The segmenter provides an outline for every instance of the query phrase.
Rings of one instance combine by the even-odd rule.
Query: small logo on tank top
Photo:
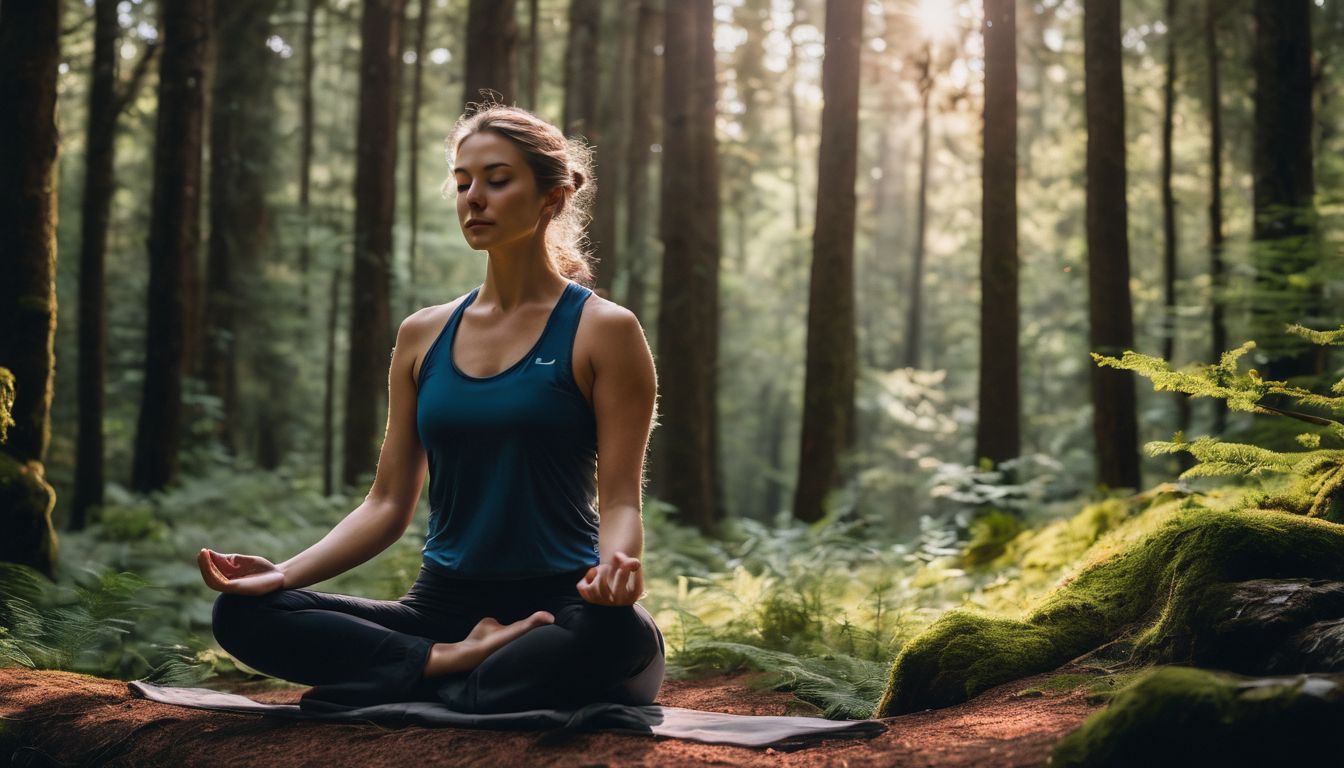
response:
[[[535,364],[540,365],[551,365],[555,363],[555,358],[548,361],[543,361],[539,356],[535,360]]]

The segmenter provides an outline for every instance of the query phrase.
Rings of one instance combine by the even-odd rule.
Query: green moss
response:
[[[42,465],[36,461],[22,462],[0,450],[0,531],[5,532],[0,538],[0,561],[27,564],[50,576],[55,561],[57,546],[57,539],[51,520],[55,499],[55,492],[45,479]]]
[[[959,610],[947,614],[904,648],[893,664],[889,685],[876,710],[882,717],[959,703],[995,685],[1055,668],[1125,633],[1134,635],[1136,658],[1159,662],[1187,660],[1194,633],[1191,622],[1202,593],[1213,583],[1263,577],[1344,578],[1344,527],[1326,521],[1261,511],[1235,513],[1196,508],[1179,510],[1149,536],[1097,562],[1054,591],[1025,620],[993,619]]]
[[[991,509],[977,516],[970,528],[970,539],[963,553],[962,560],[967,567],[975,567],[988,564],[1005,553],[1008,544],[1022,532],[1023,526],[1021,518],[1011,511]]]
[[[1334,731],[1344,712],[1344,688],[1337,679],[1322,676],[1249,679],[1191,668],[1171,667],[1160,669],[1118,694],[1107,708],[1096,713],[1057,745],[1050,764],[1062,766],[1160,765],[1320,765],[1332,751],[1339,757]]]
[[[4,443],[7,438],[7,430],[15,424],[12,414],[16,396],[15,378],[10,370],[0,366],[0,443]]]

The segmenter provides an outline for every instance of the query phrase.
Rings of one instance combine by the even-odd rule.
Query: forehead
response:
[[[499,163],[506,163],[519,172],[526,172],[526,165],[521,150],[511,141],[491,131],[483,131],[471,135],[459,143],[454,161],[454,172],[482,172]]]

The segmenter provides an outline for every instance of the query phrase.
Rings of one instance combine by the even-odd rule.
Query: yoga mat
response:
[[[164,687],[137,681],[128,684],[133,694],[158,702],[195,708],[327,722],[371,722],[399,726],[414,725],[517,730],[553,729],[608,730],[689,740],[704,743],[793,750],[809,746],[827,738],[844,737],[870,738],[885,731],[887,726],[876,720],[840,721],[808,717],[738,715],[656,705],[636,706],[600,702],[574,710],[543,709],[495,714],[476,714],[457,712],[435,702],[411,701],[343,709],[329,704],[324,712],[301,708],[297,705],[263,704],[244,696],[198,688]]]

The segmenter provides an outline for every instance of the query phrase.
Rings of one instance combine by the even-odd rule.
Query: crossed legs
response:
[[[513,599],[491,618],[410,600],[382,601],[291,588],[260,596],[220,595],[214,606],[214,632],[221,646],[243,662],[267,674],[316,687],[304,698],[344,705],[359,705],[401,700],[438,699],[463,712],[491,712],[580,705],[598,700],[650,704],[661,682],[662,658],[661,638],[648,613],[637,607],[613,608],[588,604],[575,594],[542,596],[540,612],[535,599],[525,608]]]

